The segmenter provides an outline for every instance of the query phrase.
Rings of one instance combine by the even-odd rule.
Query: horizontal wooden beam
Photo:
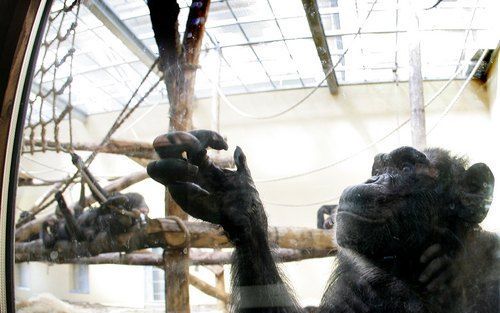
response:
[[[96,256],[78,258],[66,260],[59,260],[61,264],[106,264],[125,265],[148,266],[154,266],[163,267],[163,260],[162,255],[150,252],[135,252],[129,253],[111,252],[109,253],[103,253]],[[232,251],[205,251],[201,249],[193,248],[190,251],[190,266],[208,266],[232,264]],[[278,248],[273,251],[276,261],[282,263],[299,261],[308,259],[329,257],[336,254],[336,250],[322,250],[310,249],[302,250],[296,249]],[[15,262],[19,263],[28,261],[29,254],[22,252],[25,251],[23,242],[18,245],[19,249],[15,256]],[[31,259],[29,261],[39,261]]]
[[[151,143],[121,140],[116,140],[112,139],[107,144],[100,146],[97,144],[75,143],[71,145],[68,143],[60,143],[61,147],[67,149],[73,148],[76,151],[97,151],[101,153],[117,154],[129,157],[135,160],[142,165],[147,164],[148,160],[158,159]],[[222,156],[218,154],[210,156],[214,163],[223,168],[230,168],[234,167],[234,161],[232,157]],[[45,142],[45,147],[49,149],[55,149],[57,144],[53,141],[47,140]],[[39,139],[34,139],[33,143],[35,147],[42,147],[42,141]],[[27,146],[30,141],[26,137],[24,141]],[[29,147],[27,147],[25,151],[29,152]]]
[[[46,249],[40,239],[28,242],[16,242],[16,256],[25,261],[39,261],[60,262],[83,257],[89,257],[110,252],[129,252],[154,247],[172,248],[185,246],[186,235],[175,221],[164,218],[150,220],[144,227],[136,226],[126,233],[111,237],[108,233],[101,233],[91,242],[78,242],[58,241],[53,249]],[[333,242],[331,232],[326,230],[302,228],[282,227],[270,227],[268,231],[270,242],[274,247],[304,250],[325,250],[334,253],[338,248]],[[193,248],[224,248],[232,246],[221,227],[209,223],[191,222],[183,222],[189,232],[189,246]]]

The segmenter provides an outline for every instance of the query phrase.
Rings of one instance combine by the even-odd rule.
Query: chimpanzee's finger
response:
[[[158,155],[162,158],[182,158],[182,155],[185,151],[188,155],[194,155],[200,152],[203,148],[200,143],[200,142],[196,137],[189,133],[180,131],[176,131],[161,135],[156,137],[153,142],[153,146]]]
[[[227,150],[228,146],[226,142],[222,136],[216,132],[209,130],[193,130],[189,132],[191,134],[198,139],[202,148],[206,148],[209,147],[216,150]]]
[[[450,287],[451,286],[448,286],[450,281],[452,278],[452,271],[444,271],[441,273],[434,279],[429,283],[427,284],[426,289],[429,291],[437,291],[437,290]]]
[[[422,263],[426,263],[430,260],[436,258],[441,252],[441,245],[439,244],[434,244],[427,248],[422,254],[420,258],[420,262]]]
[[[234,159],[237,170],[237,172],[251,176],[251,174],[246,161],[246,157],[242,150],[239,146],[237,146],[234,152]]]
[[[192,216],[211,223],[220,224],[220,214],[216,207],[212,203],[209,192],[194,183],[184,182],[177,182],[168,185],[168,189],[176,203],[180,205],[182,209]]]
[[[185,160],[181,159],[168,158],[155,161],[149,163],[147,167],[147,172],[149,176],[161,184],[166,185],[178,181],[192,181],[196,178],[198,171],[198,167],[189,163]]]
[[[450,266],[450,262],[449,258],[445,257],[440,257],[431,261],[426,267],[419,277],[419,281],[422,283],[426,283],[428,282],[447,267]]]

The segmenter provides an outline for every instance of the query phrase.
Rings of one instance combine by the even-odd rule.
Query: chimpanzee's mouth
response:
[[[363,214],[354,213],[354,212],[347,210],[343,210],[339,209],[337,212],[337,218],[345,216],[358,220],[362,222],[373,223],[385,223],[386,219],[387,218],[385,218],[370,216]]]

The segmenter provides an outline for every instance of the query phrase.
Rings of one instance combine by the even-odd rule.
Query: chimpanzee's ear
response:
[[[461,184],[461,190],[459,196],[461,207],[457,212],[458,216],[465,221],[472,223],[480,223],[486,216],[490,207],[492,200],[494,185],[494,175],[486,164],[478,163],[473,165],[466,171]]]

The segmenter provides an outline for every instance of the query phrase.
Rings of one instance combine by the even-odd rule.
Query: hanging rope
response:
[[[132,107],[130,105],[149,76],[152,72],[154,68],[158,63],[158,58],[151,66],[146,74],[127,102],[124,107],[115,120],[115,121],[97,147],[86,160],[84,163],[87,168],[90,165],[97,155],[102,147],[108,143],[112,136],[130,116],[144,101],[159,84],[163,79],[163,75],[158,78],[158,79]],[[74,183],[75,179],[81,174],[78,170],[73,176],[66,178],[59,192],[63,192]],[[52,199],[46,203],[41,205],[38,213],[48,207],[56,201]]]
[[[80,8],[80,0],[74,0],[68,5],[69,1],[65,0],[61,9],[50,13],[47,23],[44,39],[41,45],[42,54],[41,63],[33,78],[34,85],[38,88],[33,98],[28,101],[28,108],[27,119],[25,128],[29,133],[29,151],[25,151],[33,154],[36,150],[34,141],[35,133],[39,128],[41,139],[41,151],[46,152],[46,142],[47,126],[52,123],[53,127],[55,150],[58,152],[62,150],[59,140],[59,127],[61,122],[68,117],[69,129],[69,143],[71,148],[73,142],[71,121],[72,101],[73,61],[75,50],[75,38],[76,30]],[[66,65],[68,68],[68,75],[59,87],[56,83],[59,71]],[[64,31],[62,28],[70,12],[74,12],[74,18],[68,28]],[[66,52],[61,56],[60,52],[62,44],[70,38],[70,46]],[[54,60],[49,64],[46,64],[50,50],[55,46]],[[57,102],[65,102],[64,108],[57,108]],[[50,34],[55,28],[56,30],[54,37],[49,39]],[[46,108],[49,104],[51,108]]]
[[[75,52],[75,36],[80,8],[80,0],[75,0],[68,5],[69,0],[65,0],[61,9],[53,10],[49,16],[43,41],[41,45],[41,63],[34,76],[34,81],[37,88],[34,98],[28,101],[28,110],[25,130],[30,131],[26,145],[30,148],[23,153],[45,152],[49,150],[58,152],[62,151],[73,152],[73,137],[71,116],[73,107],[72,103],[73,59]],[[164,77],[159,77],[157,81],[141,96],[133,106],[131,105],[154,68],[158,63],[158,58],[151,66],[135,90],[98,146],[85,161],[86,168],[90,165],[103,146],[107,144],[116,131],[143,102],[160,83]],[[59,140],[59,125],[67,117],[69,125],[69,147],[63,148]],[[64,192],[79,176],[81,172],[78,171],[65,179],[59,192]],[[47,128],[48,124],[53,125],[54,141],[54,148],[47,146]],[[68,75],[62,83],[56,85],[59,70],[64,66],[68,66]],[[62,26],[67,24],[67,16],[69,12],[74,12],[74,19],[66,30],[62,30]],[[69,39],[71,40],[70,47],[65,53],[61,53],[62,43]],[[35,134],[39,130],[40,134],[40,149],[35,150]],[[54,199],[40,205],[39,212],[54,203]],[[46,60],[52,52],[55,60],[47,64]],[[60,109],[57,104],[67,102]],[[55,35],[49,38],[55,29]],[[50,88],[45,87],[50,84]]]
[[[441,114],[438,120],[427,133],[428,135],[438,126],[451,110],[457,102],[474,76],[476,72],[481,65],[489,50],[485,49],[478,60],[476,64],[469,74],[457,93]],[[287,203],[283,203],[264,200],[262,201],[266,204],[285,207],[304,207],[331,203],[339,200],[340,196],[337,196],[332,198],[308,203],[299,204]],[[426,108],[443,92],[462,70],[460,67],[454,74],[434,95],[425,105]],[[350,156],[354,156],[372,147],[374,143],[378,143],[408,123],[411,119],[407,119],[393,131],[388,134],[377,141]],[[300,176],[298,175],[290,175],[292,176],[283,177],[278,180],[283,180]],[[349,158],[345,158],[331,164],[331,166],[335,165]],[[277,181],[278,179],[274,180],[256,181],[254,182],[260,182]],[[301,173],[300,177],[309,174],[307,173]],[[319,171],[318,169],[314,171]],[[308,171],[312,173],[313,171]]]
[[[410,117],[400,124],[394,129],[383,136],[362,148],[354,152],[343,158],[314,169],[290,175],[278,177],[267,179],[259,179],[253,180],[257,183],[266,183],[286,180],[300,177],[305,176],[322,171],[335,166],[357,156],[370,149],[392,135],[398,131],[403,127],[410,122]],[[426,103],[424,107],[426,108],[431,105],[434,101],[456,78],[461,72],[464,66],[468,65],[468,62],[462,64],[462,67],[453,74],[448,80]],[[458,96],[461,94],[470,80],[466,80],[459,92]]]
[[[428,135],[439,125],[451,110],[458,101],[459,99],[462,95],[465,89],[470,82],[474,76],[474,75],[478,69],[481,65],[488,52],[488,49],[484,49],[483,53],[481,55],[476,64],[464,82],[455,96],[442,113],[436,122],[429,130],[426,135]]]
[[[235,112],[242,116],[247,118],[260,120],[265,119],[272,119],[287,113],[304,103],[307,100],[317,91],[328,78],[329,76],[333,74],[336,67],[341,63],[345,56],[348,52],[353,46],[357,38],[360,34],[372,12],[378,0],[375,0],[372,4],[370,8],[368,13],[355,34],[353,39],[350,45],[342,54],[335,64],[328,71],[323,79],[311,90],[301,99],[297,102],[285,109],[275,113],[268,115],[262,115],[260,116],[251,114],[243,111],[233,104],[226,96],[218,84],[212,81],[210,77],[204,73],[206,77],[209,81],[216,89],[219,95],[226,105],[230,108]]]

